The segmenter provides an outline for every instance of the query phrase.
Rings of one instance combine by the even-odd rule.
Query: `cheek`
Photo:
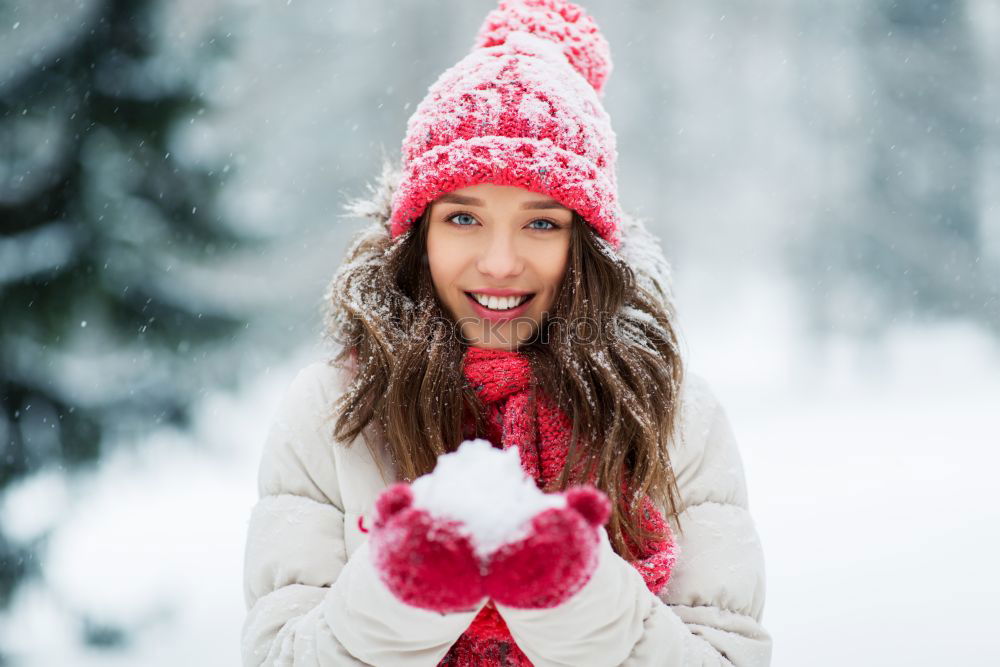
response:
[[[444,245],[431,230],[427,237],[425,250],[427,257],[427,261],[431,275],[435,282],[438,283],[448,271],[448,267],[447,262],[448,254],[442,246]]]
[[[433,284],[438,295],[442,300],[453,299],[453,295],[449,294],[448,287],[456,282],[461,272],[462,259],[456,248],[450,248],[448,244],[436,240],[429,236],[427,240],[427,261]]]
[[[539,274],[542,278],[546,288],[546,299],[552,299],[563,279],[568,263],[568,250],[561,249],[557,252],[552,252],[548,253],[535,265],[539,267]]]
[[[441,260],[439,255],[428,249],[427,258],[428,268],[433,282],[436,287],[442,282],[444,273],[446,273],[446,267],[442,266]]]

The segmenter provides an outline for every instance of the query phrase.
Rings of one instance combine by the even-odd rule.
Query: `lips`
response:
[[[469,293],[464,293],[467,299],[473,309],[479,317],[495,322],[499,322],[515,318],[523,314],[532,302],[535,296],[534,294],[528,297],[523,303],[516,307],[506,310],[492,310],[483,306]]]
[[[533,293],[529,291],[510,289],[488,288],[480,288],[478,289],[467,290],[466,293],[476,293],[491,296],[519,296],[532,295]]]

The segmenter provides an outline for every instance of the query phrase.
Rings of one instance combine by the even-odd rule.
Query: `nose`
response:
[[[481,249],[477,263],[477,269],[483,274],[498,279],[503,279],[519,275],[523,269],[524,261],[518,248],[514,235],[505,231],[493,230],[488,236]]]

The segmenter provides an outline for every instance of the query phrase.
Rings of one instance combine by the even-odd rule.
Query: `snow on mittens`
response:
[[[376,501],[376,518],[371,533],[371,552],[381,579],[399,599],[414,606],[443,612],[473,609],[486,595],[499,604],[520,608],[546,608],[562,603],[581,588],[597,566],[600,528],[610,516],[610,502],[602,492],[590,486],[575,487],[563,493],[544,494],[522,470],[517,449],[498,450],[484,439],[465,441],[456,452],[440,456],[435,470],[410,484],[396,483],[385,490]]]

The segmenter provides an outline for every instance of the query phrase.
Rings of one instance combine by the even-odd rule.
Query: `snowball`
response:
[[[455,452],[439,456],[435,470],[418,478],[412,483],[413,506],[425,509],[434,516],[461,521],[463,529],[469,537],[478,556],[484,559],[503,544],[515,541],[526,535],[530,519],[545,509],[566,507],[564,495],[543,493],[521,467],[517,446],[503,450],[495,448],[486,439],[465,440]]]

